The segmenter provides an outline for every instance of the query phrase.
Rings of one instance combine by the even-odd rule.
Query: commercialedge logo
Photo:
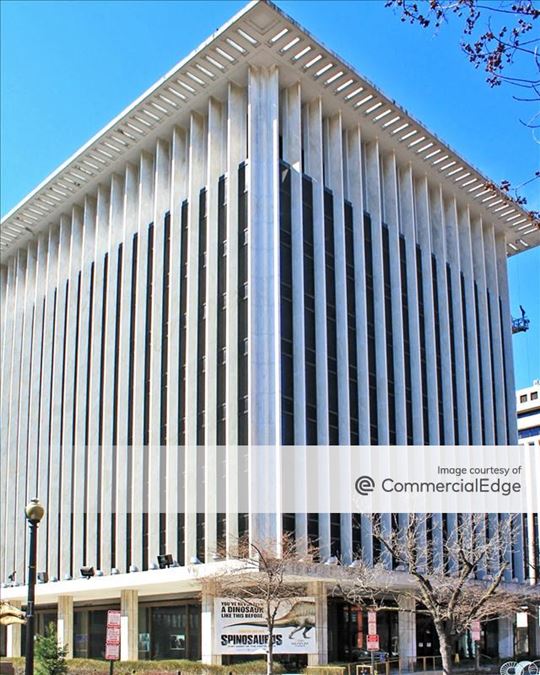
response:
[[[476,478],[468,480],[462,479],[451,481],[400,481],[387,477],[382,480],[381,487],[384,493],[411,494],[456,494],[471,493],[482,494],[491,493],[506,497],[515,494],[521,493],[522,486],[520,482],[507,481],[499,478]],[[360,495],[366,496],[374,491],[376,486],[375,482],[371,476],[361,476],[355,480],[355,489]]]
[[[372,477],[364,475],[359,477],[355,482],[355,489],[360,495],[365,496],[374,491],[375,487],[375,482]]]

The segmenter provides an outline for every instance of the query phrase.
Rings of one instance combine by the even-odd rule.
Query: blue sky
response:
[[[244,4],[236,1],[96,1],[24,2],[4,0],[1,6],[1,94],[1,212],[6,213],[54,169]],[[535,111],[525,103],[516,102],[508,88],[488,89],[481,71],[475,71],[459,48],[459,31],[453,23],[443,26],[438,33],[405,24],[379,0],[316,2],[284,0],[276,3],[445,141],[471,163],[497,182],[507,178],[516,186],[528,180],[540,164],[540,146],[519,119],[529,119]],[[527,386],[540,375],[540,249],[511,258],[509,266],[512,311],[516,316],[522,303],[532,321],[530,333],[513,336],[517,387]],[[540,209],[540,181],[522,188],[531,208]]]

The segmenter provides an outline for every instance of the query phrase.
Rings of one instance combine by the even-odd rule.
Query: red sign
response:
[[[374,651],[378,651],[380,647],[379,646],[379,637],[380,636],[371,634],[367,636],[367,650]]]
[[[376,635],[377,633],[377,626],[376,611],[368,611],[368,635]]]
[[[477,642],[481,640],[481,626],[480,621],[472,621],[471,624],[471,636],[473,641]]]
[[[120,660],[120,639],[121,617],[121,612],[117,610],[109,610],[107,616],[107,626],[106,639],[105,660]]]

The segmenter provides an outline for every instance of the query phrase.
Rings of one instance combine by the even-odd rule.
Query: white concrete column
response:
[[[394,397],[396,444],[401,445],[407,444],[406,384],[405,377],[404,331],[402,301],[399,208],[396,155],[393,151],[383,158],[383,183],[385,210],[385,219],[389,235],[389,261],[392,299],[391,304],[391,317],[386,317],[392,324],[393,345]]]
[[[59,646],[67,648],[66,658],[73,658],[73,596],[59,596],[57,608],[57,641]]]
[[[308,655],[308,665],[313,666],[328,664],[328,608],[326,584],[321,581],[307,583],[307,595],[315,597],[316,604],[316,626],[318,651],[317,654],[312,654]]]
[[[239,166],[247,157],[246,133],[247,117],[247,99],[245,90],[229,82],[227,113],[227,179],[226,183],[227,197],[227,273],[226,338],[227,352],[230,363],[235,365],[226,369],[226,401],[227,409],[226,432],[227,455],[226,468],[226,499],[227,505],[226,534],[227,550],[234,551],[238,538],[238,468],[239,462],[237,445],[238,441],[238,266],[239,235],[243,237],[243,233],[239,233],[239,183],[238,176]]]
[[[341,113],[337,113],[326,122],[328,163],[327,168],[328,184],[333,194],[333,209],[335,298],[336,318],[338,409],[339,445],[350,445],[350,412],[348,320],[345,227],[344,194],[344,169],[343,129]],[[352,518],[350,514],[340,514],[340,553],[345,564],[352,562]],[[343,490],[349,485],[350,463],[345,459],[340,461],[336,472],[339,477],[339,484]]]
[[[514,626],[513,619],[505,617],[498,619],[498,655],[500,659],[513,657],[514,653]]]
[[[170,150],[170,238],[171,264],[169,270],[169,315],[167,393],[167,441],[166,464],[166,526],[165,541],[166,551],[171,552],[176,560],[181,558],[177,533],[177,515],[180,511],[180,504],[182,497],[182,487],[176,476],[183,474],[183,458],[177,448],[179,441],[179,418],[181,401],[179,395],[180,357],[180,328],[181,322],[179,298],[184,281],[181,277],[181,265],[174,260],[181,260],[182,232],[182,203],[187,198],[188,155],[186,131],[179,127],[174,127]]]
[[[483,419],[484,443],[489,444],[495,444],[493,408],[493,385],[491,365],[491,350],[487,293],[486,282],[486,272],[484,227],[481,218],[474,218],[471,223],[472,231],[472,247],[476,285],[478,322],[480,342],[481,389],[482,393],[481,400],[483,408]]]
[[[78,356],[76,370],[74,424],[75,438],[73,476],[73,536],[72,549],[73,571],[74,576],[85,563],[84,551],[86,475],[86,463],[88,452],[86,445],[87,405],[87,393],[89,358],[88,342],[91,329],[90,323],[91,313],[91,289],[93,282],[93,267],[95,239],[95,222],[96,204],[93,198],[86,197],[84,201],[82,229],[82,263],[80,283],[80,303],[78,315],[77,340],[76,351]],[[38,243],[38,267],[39,263],[39,241]],[[36,400],[39,395],[39,388],[36,392]],[[40,331],[35,333],[35,337],[40,335]],[[43,321],[42,313],[39,320]]]
[[[120,659],[124,661],[138,660],[138,590],[126,589],[121,591],[121,624],[120,647]]]
[[[460,256],[460,264],[464,280],[464,312],[466,319],[464,330],[467,336],[468,377],[471,436],[468,442],[478,445],[482,444],[481,406],[482,393],[480,386],[479,375],[477,322],[475,305],[474,274],[470,213],[466,208],[458,213],[458,232]]]
[[[398,600],[399,607],[398,618],[399,648],[399,657],[402,661],[401,666],[402,670],[409,670],[411,667],[411,660],[416,657],[416,625],[415,600],[406,596],[400,596]]]
[[[11,624],[6,627],[6,657],[10,658],[13,657],[21,657],[21,624]],[[10,604],[19,609],[21,609],[21,602],[11,600]]]
[[[221,665],[221,655],[214,654],[214,612],[216,592],[214,584],[208,581],[203,588],[201,599],[201,661],[206,664]]]
[[[488,318],[490,322],[491,349],[493,368],[493,402],[495,422],[495,443],[503,446],[507,441],[505,389],[504,374],[504,358],[501,325],[500,297],[497,273],[497,252],[494,226],[490,223],[484,225],[485,260],[486,282],[488,294]]]
[[[68,302],[66,316],[65,360],[65,371],[66,375],[63,388],[63,410],[75,410],[75,400],[77,353],[77,345],[79,290],[79,273],[82,269],[83,213],[79,206],[73,206],[69,224],[70,228],[69,281]],[[73,445],[74,431],[74,415],[64,415],[62,427],[62,444],[63,448],[62,457],[61,491],[60,552],[59,579],[68,574],[74,574],[71,566],[74,544],[72,524],[73,501],[74,451]],[[33,466],[29,461],[28,466]]]
[[[439,388],[437,378],[437,353],[435,329],[435,318],[433,290],[433,279],[431,257],[432,248],[430,224],[430,210],[429,187],[427,177],[417,179],[415,187],[416,199],[416,236],[421,249],[422,263],[422,283],[424,295],[424,320],[425,332],[428,408],[429,412],[428,419],[429,439],[424,439],[425,444],[436,445],[440,442],[439,417]]]
[[[376,358],[377,410],[378,434],[378,442],[381,446],[389,443],[389,426],[388,403],[386,336],[386,329],[383,262],[381,193],[380,170],[380,157],[378,141],[374,140],[365,146],[366,184],[366,192],[367,210],[371,217],[372,253],[373,269],[374,315],[375,326]]]
[[[294,380],[294,441],[296,445],[306,445],[306,382],[305,357],[304,269],[303,209],[302,200],[302,141],[301,118],[301,89],[299,83],[295,83],[285,91],[285,95],[282,100],[282,111],[281,115],[283,142],[283,158],[291,166],[291,232],[293,319],[293,358]],[[296,497],[298,506],[295,518],[295,530],[297,541],[307,548],[307,521],[305,495],[305,481],[307,462],[307,454],[304,449],[299,456],[295,469],[297,476],[298,493]]]
[[[92,300],[92,320],[90,326],[91,348],[89,354],[88,425],[88,438],[87,449],[89,456],[86,478],[86,506],[87,510],[86,549],[86,557],[85,564],[97,567],[100,556],[98,533],[100,518],[101,477],[99,473],[100,459],[101,414],[102,360],[106,354],[102,351],[106,344],[102,337],[106,324],[105,290],[111,282],[106,271],[105,256],[108,252],[110,239],[110,190],[106,184],[99,184],[97,191],[97,203],[94,250],[95,261],[94,268],[94,290]]]
[[[347,196],[353,207],[354,264],[355,268],[355,311],[356,315],[358,400],[359,440],[359,445],[370,445],[369,382],[369,369],[368,360],[366,292],[364,242],[364,203],[362,186],[363,176],[363,166],[361,130],[359,126],[347,132],[346,178],[348,179]]]
[[[120,290],[120,314],[118,348],[116,359],[118,389],[117,398],[117,410],[122,411],[126,410],[130,400],[130,363],[132,307],[132,285],[136,283],[136,274],[133,274],[134,250],[134,234],[137,228],[138,196],[138,181],[137,168],[131,164],[127,164],[124,176],[124,201],[122,231],[123,245]],[[126,549],[127,533],[127,515],[130,511],[128,478],[130,471],[129,465],[131,452],[128,448],[131,432],[131,421],[129,415],[121,416],[117,423],[116,471],[116,525],[115,529],[116,551],[114,566],[121,571],[127,571],[127,562],[129,553]]]
[[[317,441],[319,445],[327,445],[329,437],[327,347],[325,238],[324,227],[324,185],[323,162],[322,121],[322,100],[317,98],[306,105],[304,109],[304,136],[303,140],[305,167],[305,171],[313,180],[313,234],[315,289],[316,376],[317,404]],[[330,555],[330,518],[328,514],[319,514],[319,543],[320,555],[323,560]],[[328,453],[323,449],[317,449],[317,461],[322,474],[329,470]]]
[[[104,314],[103,332],[104,336],[102,360],[103,392],[103,409],[111,412],[103,416],[101,442],[102,448],[102,456],[100,482],[101,486],[99,526],[100,530],[100,568],[108,572],[112,568],[111,549],[111,540],[113,532],[111,515],[114,511],[113,476],[116,476],[117,454],[112,449],[114,441],[113,416],[116,403],[115,383],[117,363],[116,334],[117,330],[117,305],[119,262],[119,246],[121,242],[123,227],[124,185],[123,178],[116,174],[112,174],[110,182],[109,225],[107,249],[108,249],[108,259],[106,297],[103,308]],[[117,415],[122,417],[122,411],[117,408]]]
[[[146,318],[150,323],[149,377],[148,424],[148,476],[148,513],[147,517],[148,529],[147,551],[149,561],[160,552],[160,512],[162,508],[165,487],[163,475],[165,470],[163,453],[159,450],[162,441],[161,420],[161,406],[166,403],[162,399],[162,365],[163,323],[164,299],[165,239],[166,235],[164,217],[169,205],[170,183],[170,155],[169,144],[159,138],[156,143],[152,181],[153,189],[152,202],[153,242],[151,262],[151,301],[149,305],[150,316]]]
[[[36,258],[31,246],[29,246],[26,257],[26,273],[24,283],[24,309],[22,333],[18,338],[22,345],[21,352],[18,427],[18,457],[16,513],[21,513],[24,509],[25,502],[27,498],[26,488],[27,474],[27,469],[23,468],[33,466],[27,463],[28,454],[28,429],[31,418],[29,416],[29,398],[31,383],[31,355],[34,312],[32,308],[35,289]],[[26,539],[24,535],[24,523],[19,523],[17,518],[17,526],[18,532],[15,536],[16,547],[15,561],[24,560]]]
[[[420,445],[429,441],[439,443],[437,400],[438,402],[437,369],[434,320],[425,321],[426,362],[428,390],[428,404],[433,412],[429,417],[429,423],[432,430],[431,439],[424,439],[422,395],[422,381],[419,306],[419,296],[415,224],[414,189],[414,179],[410,163],[399,171],[399,186],[400,226],[405,238],[407,276],[408,314],[410,366],[411,381],[412,425],[413,444]],[[431,266],[431,239],[428,225],[420,242],[426,251],[424,257],[426,274]],[[429,305],[433,307],[433,297],[432,276],[430,272],[421,289],[425,301],[427,296]],[[427,316],[432,317],[431,311]]]
[[[47,248],[44,314],[43,323],[41,381],[39,440],[39,453],[37,477],[37,495],[48,495],[49,476],[50,394],[52,387],[53,355],[54,292],[56,281],[56,273],[58,254],[58,235],[54,227],[49,231]],[[43,566],[47,564],[47,552],[49,539],[48,532],[49,512],[46,513],[40,525],[40,534],[37,545],[37,558]],[[10,500],[6,509],[7,522],[10,523]],[[8,464],[8,475],[15,475],[12,470]],[[7,455],[9,460],[11,452]],[[10,552],[8,548],[8,556]]]
[[[458,439],[454,440],[462,445],[468,443],[468,397],[466,377],[465,358],[464,331],[462,303],[459,249],[457,203],[454,197],[445,204],[445,224],[447,259],[450,265],[450,274],[452,290],[452,302],[453,334],[451,338],[454,342],[455,368],[455,381],[457,401],[458,423]]]
[[[207,141],[208,152],[207,169],[207,217],[206,240],[206,300],[205,353],[205,463],[204,473],[206,489],[204,497],[205,511],[205,559],[208,561],[217,548],[217,453],[216,449],[217,437],[217,407],[218,395],[217,386],[218,354],[218,314],[221,301],[218,295],[218,279],[219,249],[220,245],[218,228],[219,196],[219,178],[224,172],[226,141],[224,133],[224,115],[221,103],[211,97],[208,102],[208,118]]]
[[[515,389],[513,355],[508,277],[506,250],[506,243],[504,234],[498,234],[495,238],[497,265],[498,288],[502,306],[502,323],[501,327],[502,339],[502,346],[505,364],[506,394],[506,412],[508,425],[507,434],[507,444],[512,445],[517,444],[518,440],[517,434]]]
[[[249,446],[278,445],[281,439],[281,374],[280,339],[279,209],[279,80],[277,67],[249,68],[248,105],[248,147],[249,151],[248,176],[249,185],[248,202],[248,273],[250,282],[248,292],[248,347]],[[282,525],[278,507],[275,516],[250,518],[250,539],[280,539]],[[250,470],[261,479],[266,476],[269,485],[278,480],[279,451],[276,447],[276,453],[265,453],[265,462],[257,461],[257,449],[250,453]],[[279,487],[265,495],[269,503],[278,498]],[[268,483],[260,480],[259,485]]]
[[[192,111],[190,121],[188,197],[189,201],[188,216],[187,269],[186,326],[185,412],[185,445],[192,449],[186,453],[184,478],[185,482],[185,559],[187,563],[197,552],[197,503],[198,498],[197,467],[197,453],[192,450],[197,445],[197,394],[198,362],[199,300],[198,296],[199,282],[200,193],[206,179],[206,167],[205,160],[207,153],[206,120],[197,113]]]
[[[451,351],[451,339],[449,323],[449,313],[446,271],[446,253],[444,207],[441,189],[434,189],[429,195],[427,187],[427,180],[423,180],[423,187],[424,198],[422,202],[428,209],[425,215],[431,223],[432,250],[435,255],[437,264],[437,274],[436,287],[432,290],[437,297],[439,313],[440,352],[441,366],[442,392],[439,392],[439,398],[442,394],[443,405],[445,413],[443,417],[443,429],[439,429],[440,435],[444,434],[444,444],[450,445],[457,441],[454,433],[453,392]],[[426,298],[423,298],[427,316],[433,316],[430,305],[426,305]]]

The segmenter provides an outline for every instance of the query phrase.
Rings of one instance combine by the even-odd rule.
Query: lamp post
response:
[[[26,640],[25,663],[25,675],[34,675],[34,639],[35,625],[34,606],[36,575],[36,556],[37,528],[44,514],[44,508],[36,497],[28,503],[25,509],[25,513],[29,526],[29,551],[28,574],[28,591],[26,611]]]

